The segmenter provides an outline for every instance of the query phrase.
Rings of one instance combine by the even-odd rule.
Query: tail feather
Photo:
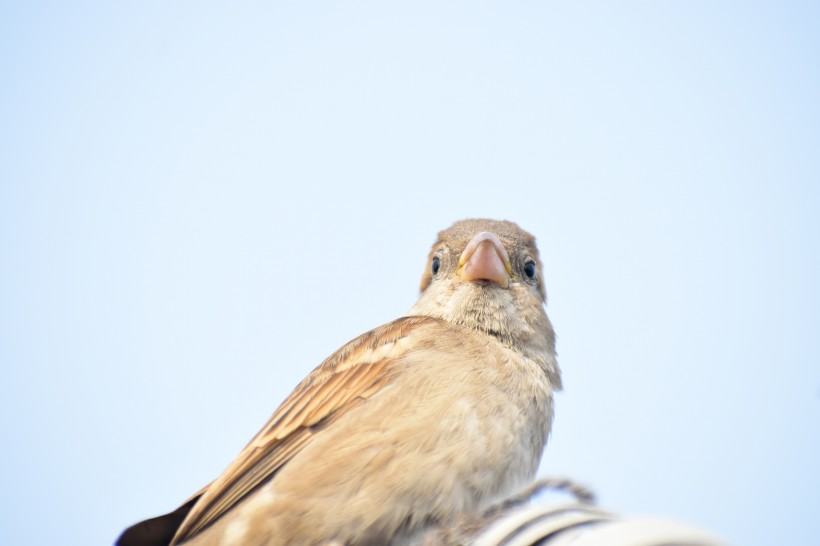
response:
[[[169,546],[177,530],[199,497],[197,495],[171,513],[145,520],[128,527],[117,539],[115,546]]]

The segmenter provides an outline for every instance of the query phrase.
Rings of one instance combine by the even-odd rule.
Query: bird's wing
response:
[[[204,490],[181,524],[171,544],[177,544],[192,537],[217,520],[258,487],[275,475],[277,471],[310,442],[313,436],[320,433],[322,428],[363,400],[373,395],[390,380],[394,362],[414,346],[413,333],[421,326],[439,321],[428,317],[404,317],[373,330],[353,340],[338,350],[305,378],[275,412],[267,423],[220,476]]]

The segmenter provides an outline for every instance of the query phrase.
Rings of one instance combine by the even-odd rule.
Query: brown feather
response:
[[[206,489],[182,522],[171,544],[174,545],[189,539],[213,523],[240,502],[250,493],[273,477],[288,460],[306,446],[318,431],[312,429],[315,425],[337,417],[358,402],[371,396],[389,381],[389,367],[396,359],[379,358],[372,362],[367,359],[368,354],[396,342],[421,325],[437,321],[426,317],[404,317],[368,332],[348,343],[327,359],[310,374],[280,406],[259,433],[243,450],[225,472]]]

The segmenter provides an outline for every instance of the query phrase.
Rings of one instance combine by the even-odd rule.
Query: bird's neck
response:
[[[538,302],[521,306],[521,297],[515,297],[507,290],[483,286],[477,286],[448,292],[424,292],[410,311],[411,315],[431,316],[490,336],[534,363],[543,369],[556,389],[560,389],[561,383],[555,352],[555,335],[550,322],[542,305]]]

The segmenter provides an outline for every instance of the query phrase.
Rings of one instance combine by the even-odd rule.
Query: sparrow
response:
[[[153,545],[217,546],[418,544],[430,529],[451,524],[470,514],[477,514],[534,479],[553,419],[553,393],[562,387],[555,351],[555,334],[545,311],[546,297],[542,267],[534,237],[510,221],[467,219],[440,232],[428,256],[417,301],[406,316],[380,326],[348,342],[315,368],[274,412],[271,418],[221,475],[172,513],[138,523],[123,531],[117,546]]]

